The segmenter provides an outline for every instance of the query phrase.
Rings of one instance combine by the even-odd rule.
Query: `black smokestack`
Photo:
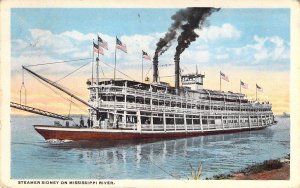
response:
[[[153,82],[157,82],[158,80],[158,56],[154,56],[153,61]]]
[[[180,65],[179,67],[181,53],[187,48],[188,48],[191,43],[196,40],[199,36],[195,31],[195,29],[202,29],[206,22],[206,18],[212,14],[214,12],[219,10],[220,9],[212,8],[187,8],[186,11],[186,23],[180,26],[181,32],[177,39],[178,44],[176,48],[176,52],[174,57],[175,65],[175,86],[177,91],[179,91],[179,75]]]
[[[180,70],[180,64],[179,66],[180,59],[179,57],[175,57],[174,59],[175,65],[175,82],[176,94],[179,94],[179,82],[180,84],[179,80]]]

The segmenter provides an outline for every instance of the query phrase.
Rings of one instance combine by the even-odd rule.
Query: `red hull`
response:
[[[140,132],[120,131],[115,130],[109,131],[98,131],[80,129],[68,128],[63,128],[55,127],[55,129],[51,129],[51,127],[41,126],[34,126],[35,130],[47,140],[51,139],[64,140],[128,140],[151,139],[167,139],[180,138],[197,136],[204,135],[232,133],[253,130],[259,130],[267,127],[254,127],[250,129],[248,128],[242,129],[220,130],[215,130],[200,132],[202,131],[192,132],[159,132],[155,133],[151,132],[146,132],[138,133]],[[80,130],[85,130],[81,132]]]

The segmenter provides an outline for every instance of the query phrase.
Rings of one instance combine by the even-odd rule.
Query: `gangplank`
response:
[[[40,115],[54,118],[64,120],[72,120],[72,118],[70,117],[65,116],[53,113],[54,112],[50,112],[36,108],[25,105],[19,104],[20,103],[10,102],[10,106],[13,108],[14,108],[25,111]]]

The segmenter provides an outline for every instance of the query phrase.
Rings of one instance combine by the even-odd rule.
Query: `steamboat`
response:
[[[88,106],[88,122],[86,126],[44,125],[34,125],[35,130],[47,140],[53,139],[58,140],[128,140],[151,139],[170,139],[196,136],[212,134],[220,134],[263,129],[276,123],[272,110],[272,105],[268,102],[261,102],[248,100],[244,94],[240,93],[211,90],[203,88],[205,75],[197,72],[193,74],[180,75],[179,60],[175,60],[175,87],[165,82],[160,82],[158,74],[158,60],[153,58],[153,83],[146,83],[125,79],[100,79],[97,71],[97,78],[88,79],[86,83],[90,94],[88,102],[80,101]]]

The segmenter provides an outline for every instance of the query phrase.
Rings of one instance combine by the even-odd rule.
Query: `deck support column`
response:
[[[123,120],[124,127],[126,127],[126,126],[127,120],[126,122],[127,116],[126,118],[127,114],[127,112],[128,111],[124,110],[123,115],[124,115]]]
[[[141,133],[142,131],[141,123],[141,119],[140,110],[138,109],[136,114],[137,116],[137,131]]]
[[[209,124],[210,126],[209,121],[209,116],[207,114],[207,128],[209,131],[210,127]]]
[[[240,116],[239,114],[238,119],[238,124],[240,129],[241,129]]]
[[[249,129],[251,129],[251,119],[250,114],[248,117]]]
[[[153,115],[151,111],[150,123],[151,123],[152,132],[154,130],[153,123]]]
[[[186,112],[184,112],[184,121],[185,131],[187,131],[187,125],[186,116]]]
[[[202,118],[201,113],[200,112],[200,126],[202,133],[203,131]],[[200,106],[200,108],[201,108],[201,107]]]
[[[164,128],[164,132],[166,132],[166,119],[165,110],[163,113],[163,122]]]
[[[223,115],[221,115],[221,122],[222,128],[224,131],[224,124],[223,119]]]
[[[113,127],[117,128],[116,127],[116,122],[117,110],[114,110],[113,119]]]
[[[192,127],[194,131],[194,120],[193,122],[194,119],[192,115]]]

